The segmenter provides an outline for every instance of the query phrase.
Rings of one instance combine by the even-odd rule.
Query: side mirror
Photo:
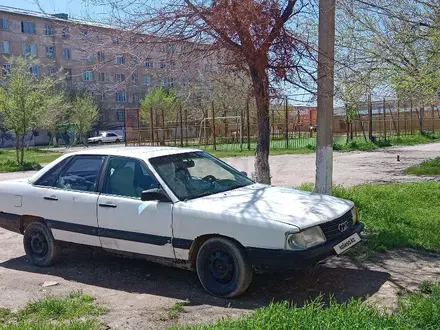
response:
[[[156,188],[152,189],[149,189],[142,192],[141,196],[141,200],[144,201],[153,201],[166,202],[170,202],[170,200],[163,190]]]
[[[243,171],[240,172],[240,173],[245,176],[247,177],[248,176],[247,172]]]

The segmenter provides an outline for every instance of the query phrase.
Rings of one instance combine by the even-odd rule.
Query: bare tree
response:
[[[312,53],[307,34],[300,36],[299,17],[295,23],[293,19],[303,13],[306,4],[300,0],[269,1],[251,0],[230,0],[210,1],[194,0],[166,1],[158,5],[155,1],[137,0],[117,1],[87,0],[96,5],[107,5],[112,11],[112,22],[137,35],[137,39],[140,44],[152,43],[178,43],[186,42],[191,46],[181,53],[188,57],[189,53],[205,57],[214,56],[217,62],[217,67],[224,66],[249,74],[252,84],[258,119],[258,138],[255,167],[257,181],[270,184],[269,149],[270,136],[269,117],[270,85],[286,79],[297,86],[304,86],[305,81],[314,80],[314,72],[304,64],[303,57],[313,59]],[[152,35],[161,39],[153,39]]]

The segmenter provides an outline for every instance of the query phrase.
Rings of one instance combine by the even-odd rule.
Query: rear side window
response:
[[[53,187],[58,178],[61,172],[64,167],[72,158],[73,157],[68,157],[54,166],[54,167],[47,172],[40,178],[36,181],[34,185],[40,186]]]
[[[92,155],[90,156],[77,156],[64,168],[54,186],[61,189],[67,190],[88,191],[93,192],[97,191],[100,172],[106,156]]]

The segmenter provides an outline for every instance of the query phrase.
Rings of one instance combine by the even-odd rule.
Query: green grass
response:
[[[425,175],[440,175],[440,157],[437,157],[437,158],[430,160],[425,161],[418,165],[409,167],[405,171],[406,174],[416,175],[420,176]]]
[[[100,322],[95,317],[104,313],[105,309],[94,304],[94,300],[91,296],[84,295],[80,292],[73,292],[68,295],[62,297],[48,296],[42,299],[28,303],[24,308],[15,313],[5,309],[0,309],[0,329],[29,330],[59,330],[63,329],[72,330],[98,330],[104,328]]]
[[[335,187],[333,192],[335,196],[351,200],[358,206],[360,219],[365,225],[366,236],[363,245],[367,250],[386,251],[393,248],[412,248],[440,252],[440,222],[439,218],[440,210],[440,182],[420,182],[418,183],[407,183],[383,185],[364,185],[351,188]],[[312,190],[311,185],[303,185],[299,189]]]
[[[388,329],[409,330],[435,330],[439,328],[440,320],[440,284],[426,283],[423,290],[399,296],[398,309],[394,314],[387,314],[363,303],[359,300],[352,300],[346,303],[338,303],[333,300],[327,305],[323,304],[321,298],[308,303],[301,307],[293,306],[286,302],[282,303],[273,303],[266,307],[256,310],[252,315],[236,320],[222,320],[214,324],[191,326],[177,326],[172,329],[215,330],[252,330],[257,329],[266,330],[292,330],[296,329],[307,330],[384,330]]]
[[[32,170],[36,170],[41,169],[41,164],[46,164],[51,162],[56,159],[62,155],[61,153],[57,152],[42,150],[34,148],[28,148],[30,149],[25,149],[24,164],[21,165],[17,164],[16,159],[15,149],[8,149],[0,150],[0,172],[11,172]]]

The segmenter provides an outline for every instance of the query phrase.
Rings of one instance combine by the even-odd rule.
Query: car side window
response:
[[[111,157],[108,163],[105,175],[104,187],[102,192],[106,194],[136,198],[140,198],[143,191],[153,188],[158,188],[159,184],[143,162],[136,159],[125,157]]]
[[[47,172],[34,183],[34,185],[38,186],[42,186],[49,187],[54,186],[62,170],[65,166],[72,158],[73,157],[68,157],[54,166],[54,167]]]
[[[88,191],[93,192],[97,191],[100,172],[106,156],[91,155],[89,156],[75,156],[73,159],[62,172],[58,178],[54,186],[62,189],[69,190]]]

